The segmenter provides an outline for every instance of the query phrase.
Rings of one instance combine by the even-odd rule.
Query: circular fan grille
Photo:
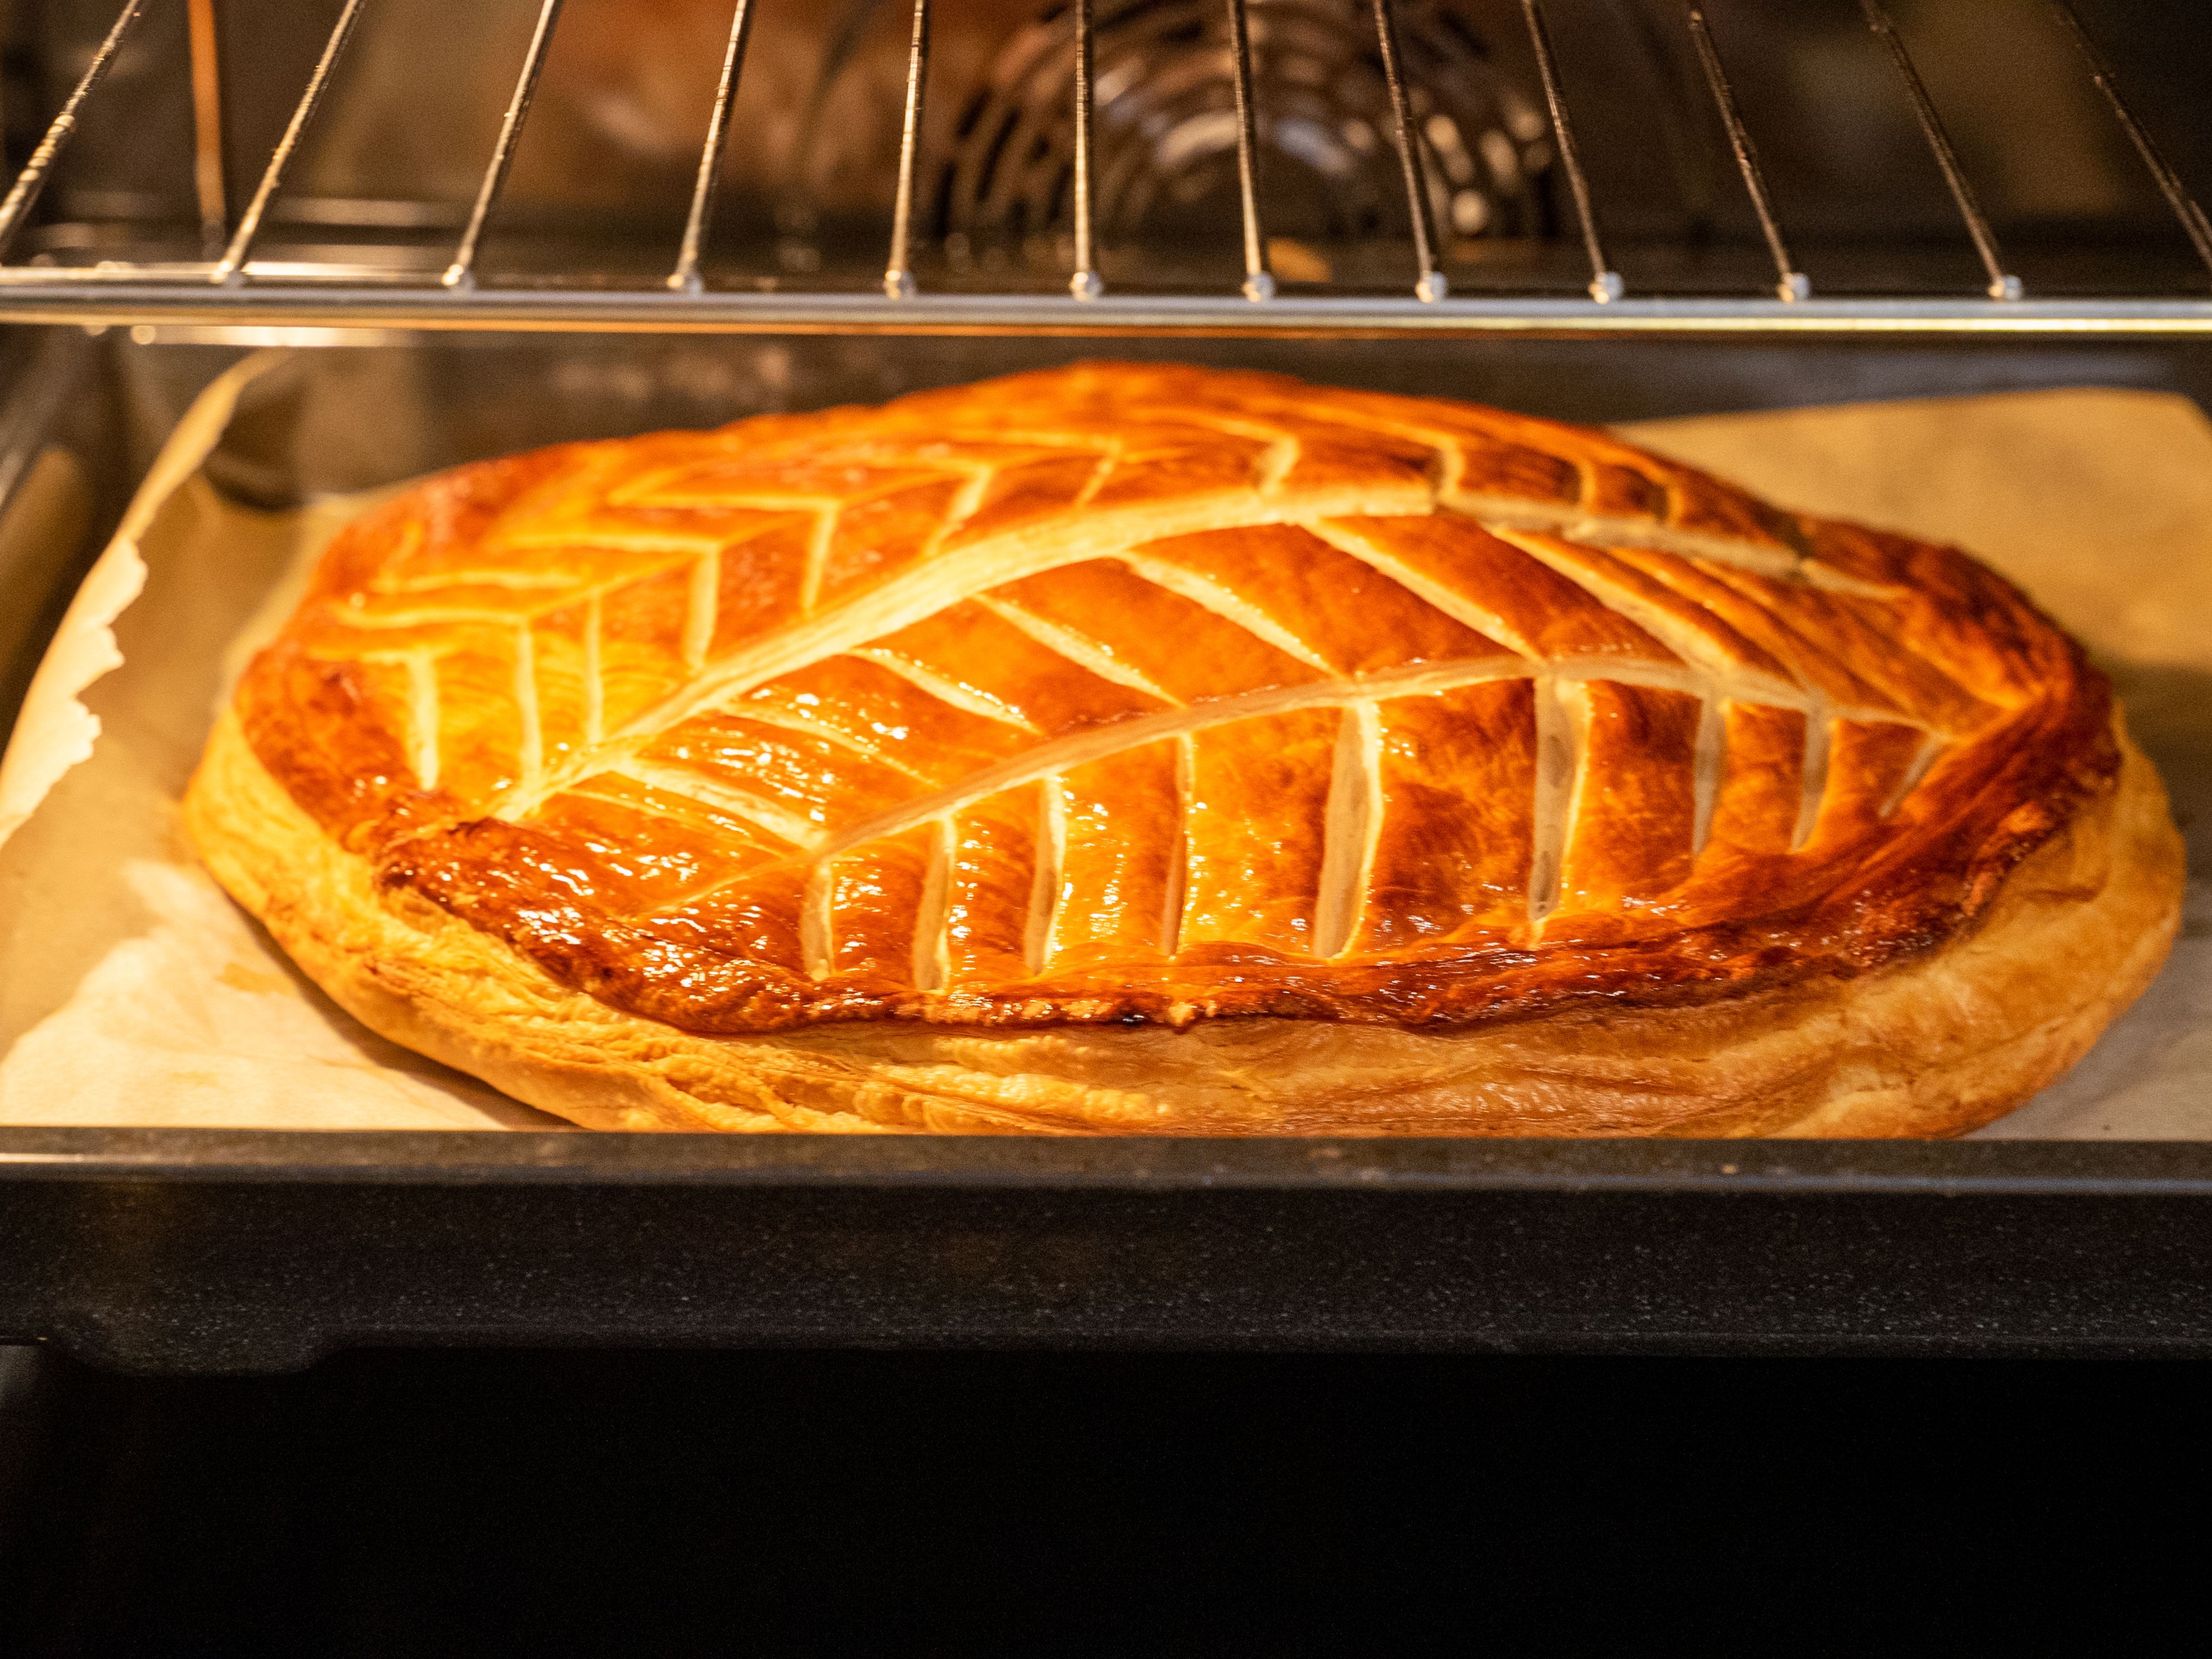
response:
[[[1234,63],[1223,0],[1133,0],[1101,14],[1095,33],[1095,224],[1105,237],[1156,245],[1218,239],[1239,217]],[[1408,216],[1391,111],[1370,8],[1358,0],[1250,0],[1249,18],[1258,119],[1261,207],[1270,236],[1334,241],[1407,234]],[[1469,22],[1446,0],[1413,0],[1397,8],[1401,46],[1431,195],[1432,223],[1447,236],[1540,234],[1548,125],[1534,103],[1497,68]],[[944,230],[953,238],[1032,237],[1067,225],[1073,176],[1074,44],[1073,9],[1061,4],[1023,28],[1007,43],[964,112],[939,198]]]

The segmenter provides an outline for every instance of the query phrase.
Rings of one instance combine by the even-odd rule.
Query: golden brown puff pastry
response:
[[[343,531],[286,629],[246,674],[188,796],[187,821],[213,871],[335,998],[375,1029],[586,1125],[615,1127],[1480,1133],[1946,1133],[1990,1120],[2063,1071],[2156,972],[2179,916],[2181,852],[2156,776],[2124,738],[2106,682],[2012,586],[1959,551],[1788,514],[1601,433],[1463,405],[1191,368],[1093,364],[822,413],[543,451],[441,474]]]

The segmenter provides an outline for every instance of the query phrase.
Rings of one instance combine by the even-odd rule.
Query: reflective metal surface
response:
[[[0,212],[0,236],[27,218],[79,125],[99,115],[112,129],[104,154],[152,152],[155,132],[102,98],[147,99],[167,77],[190,90],[198,231],[229,238],[212,258],[134,195],[68,185],[70,204],[111,204],[97,219],[37,227],[0,273],[0,319],[90,323],[185,319],[331,326],[1357,334],[1406,332],[2193,332],[2212,325],[2212,300],[2166,256],[2120,258],[2113,279],[2032,276],[1987,199],[2120,204],[2127,191],[2096,154],[2060,155],[2060,184],[2025,187],[2034,132],[1993,152],[1982,115],[1962,143],[1951,117],[1978,52],[2019,50],[2018,24],[1984,17],[1961,44],[1941,1],[1862,0],[1856,45],[1814,0],[1747,11],[1656,0],[972,0],[933,22],[928,4],[846,0],[842,15],[763,22],[769,65],[740,85],[753,24],[750,0],[692,0],[637,11],[531,0],[496,27],[422,12],[418,0],[335,0],[313,33],[283,48],[255,0],[218,11],[205,0],[133,1],[113,21]],[[1816,285],[1794,216],[1818,216],[1793,184],[1813,131],[1778,130],[1774,76],[1814,75],[1850,88],[1847,120],[1899,98],[1953,212],[1948,228],[1916,219],[1908,166],[1886,159],[1872,188],[1897,194],[1895,236]],[[486,247],[540,224],[546,167],[558,162],[576,209],[596,185],[590,156],[573,149],[577,111],[603,111],[641,145],[686,157],[679,228],[664,247],[600,219],[492,259]],[[2173,229],[2212,264],[2212,228],[2101,44],[2074,6],[2051,0],[2038,95],[2100,107]],[[459,114],[428,92],[419,116],[404,32],[429,21],[461,31],[441,83],[502,91],[480,160],[468,159]],[[665,47],[711,27],[716,45],[695,128],[674,93],[647,107],[652,74],[690,74]],[[280,92],[283,125],[254,155],[250,199],[232,227],[216,135],[260,127]],[[453,133],[421,179],[370,181],[393,146],[364,141],[410,120]],[[1748,248],[1715,234],[1728,216],[1699,145],[1734,173],[1751,211]],[[775,236],[750,222],[710,246],[717,199],[749,200],[777,194]],[[1685,193],[1679,215],[1661,199],[1653,158],[1619,155],[1622,137],[1667,154]],[[1947,284],[1945,236],[1973,251],[1986,300]],[[786,182],[763,186],[759,147],[772,129]],[[1396,204],[1372,198],[1376,167],[1403,175]],[[1868,53],[1891,72],[1888,91],[1856,82]],[[849,250],[871,240],[889,252],[877,279]],[[465,199],[444,199],[435,180],[465,165]],[[1837,138],[1837,155],[1869,151],[1872,126]],[[137,44],[124,93],[113,71],[126,33]],[[541,133],[532,112],[550,100],[559,131]],[[2065,144],[2102,143],[2069,116]],[[1779,139],[1785,167],[1767,166],[1759,139]],[[2103,230],[2059,242],[2087,257]]]
[[[100,325],[202,322],[233,325],[921,334],[1379,336],[1449,333],[1571,336],[1665,334],[2191,336],[2212,333],[2212,300],[2052,300],[2002,303],[1954,299],[1619,299],[1605,304],[1554,298],[1460,298],[1426,302],[1376,298],[1279,297],[1263,308],[1231,297],[1107,294],[1086,301],[1047,295],[599,292],[524,289],[438,294],[405,287],[309,283],[207,291],[196,283],[145,281],[145,273],[88,272],[64,279],[0,272],[0,322],[69,322]]]

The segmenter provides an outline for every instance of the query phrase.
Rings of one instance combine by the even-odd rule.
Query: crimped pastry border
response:
[[[500,941],[405,889],[377,891],[369,862],[323,831],[270,775],[226,712],[185,799],[185,824],[215,876],[333,999],[376,1031],[587,1127],[633,1130],[1241,1134],[1944,1136],[1998,1117],[2067,1069],[2157,974],[2179,921],[2184,856],[2156,772],[2124,734],[2119,780],[2008,876],[1976,927],[1897,964],[1853,978],[1817,980],[1691,1007],[1582,1009],[1437,1036],[1379,1024],[1261,1018],[1216,1021],[1183,1030],[1080,1028],[978,1035],[900,1022],[732,1038],[702,1036],[625,1012],[562,985]]]

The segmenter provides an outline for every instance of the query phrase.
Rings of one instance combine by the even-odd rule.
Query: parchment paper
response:
[[[180,840],[175,805],[216,711],[252,649],[281,622],[316,551],[369,497],[337,498],[292,514],[261,514],[222,498],[199,471],[257,359],[209,389],[164,451],[112,544],[87,580],[41,670],[0,773],[0,1122],[316,1128],[564,1127],[477,1082],[380,1040],[330,1003],[200,870]],[[2088,643],[2120,685],[2134,728],[2173,789],[2196,872],[2212,866],[2212,424],[2186,399],[2126,392],[2051,392],[1644,423],[1628,434],[1793,505],[1966,544],[2011,574]],[[2075,1072],[1984,1135],[2041,1138],[2212,1138],[2212,890],[2192,879],[2185,937],[2163,976]]]
[[[199,471],[246,380],[270,364],[250,358],[208,389],[166,447],[114,539],[82,585],[33,683],[0,776],[0,1123],[335,1129],[568,1127],[371,1033],[325,998],[201,870],[182,839],[176,806],[213,719],[243,664],[286,615],[315,555],[339,526],[377,497],[337,498],[290,514],[258,513],[222,498]]]

